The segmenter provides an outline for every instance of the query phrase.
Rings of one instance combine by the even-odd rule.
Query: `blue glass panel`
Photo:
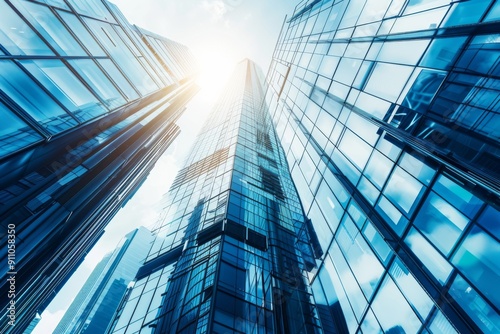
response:
[[[425,189],[422,184],[409,174],[399,167],[396,167],[390,178],[384,191],[384,193],[391,202],[397,207],[407,214],[411,214],[423,193]]]
[[[51,98],[25,73],[12,61],[4,60],[0,60],[0,88],[13,100],[45,128],[52,133],[57,133],[76,125],[78,123],[72,118]]]
[[[61,103],[79,119],[85,121],[105,113],[107,111],[104,107],[73,74],[60,60],[37,60],[33,61],[20,61],[40,83],[41,82],[57,99]]]
[[[0,157],[7,155],[42,139],[42,137],[38,134],[3,104],[0,101]]]
[[[497,210],[491,206],[487,206],[486,208],[478,220],[478,223],[500,240],[500,211]]]
[[[428,271],[442,284],[445,284],[452,270],[452,266],[448,262],[418,231],[412,228],[404,241],[423,263]]]
[[[94,56],[106,56],[105,52],[102,49],[91,34],[89,32],[83,25],[76,16],[72,14],[65,11],[57,11],[60,16],[69,27],[70,29],[77,37],[88,51]]]
[[[451,325],[448,319],[444,316],[442,312],[438,309],[435,313],[431,322],[429,325],[429,329],[432,334],[458,334],[457,330]]]
[[[468,24],[475,23],[479,22],[482,16],[492,0],[476,0],[472,2],[470,1],[455,3],[448,14],[443,23],[441,27],[448,27],[458,25]]]
[[[450,294],[472,319],[481,330],[485,333],[500,333],[500,315],[489,305],[483,299],[470,284],[467,283],[462,277],[458,275],[451,286],[449,292]]]
[[[426,319],[434,304],[430,298],[414,277],[400,259],[396,258],[389,271],[396,284],[402,292],[405,297],[408,301],[415,309],[422,319]]]
[[[79,56],[85,56],[87,55],[78,43],[59,20],[48,7],[27,1],[20,2],[18,7],[29,21],[60,55]]]
[[[0,44],[9,51],[12,55],[55,55],[48,47],[35,33],[12,9],[5,1],[0,1],[0,13],[2,13],[2,18],[0,21]]]
[[[425,55],[420,64],[421,66],[434,68],[439,69],[447,69],[448,67],[455,58],[458,52],[459,52],[467,37],[454,37],[450,38],[440,38],[434,39]]]
[[[428,197],[418,214],[415,220],[414,225],[418,227],[421,232],[440,250],[445,254],[449,254],[462,232],[468,224],[469,220],[447,202],[435,193],[431,193]]]
[[[381,63],[377,63],[367,82],[364,90],[368,93],[372,94],[377,97],[385,99],[391,102],[395,102],[399,96],[408,79],[413,71],[413,67],[391,64]]]
[[[372,147],[365,142],[351,131],[347,130],[344,135],[339,145],[339,149],[348,157],[350,161],[354,163],[358,168],[362,170],[365,166],[370,156],[372,149]]]
[[[409,153],[405,152],[399,164],[403,168],[410,174],[418,179],[418,180],[427,185],[429,184],[435,174],[436,171],[418,158],[413,155]]]
[[[139,95],[134,89],[124,76],[118,69],[110,59],[99,59],[98,61],[104,70],[108,73],[109,77],[113,80],[126,96],[129,100],[133,100],[139,97]]]
[[[381,235],[375,228],[371,222],[368,222],[363,230],[363,234],[380,259],[384,264],[387,264],[389,259],[392,252],[385,239]]]
[[[375,150],[372,155],[365,170],[364,174],[380,189],[382,188],[385,183],[393,165],[391,161],[379,152]]]
[[[421,325],[420,321],[393,281],[389,276],[386,276],[372,304],[372,309],[385,333],[417,333]]]
[[[471,218],[475,215],[483,203],[482,201],[458,184],[447,177],[441,174],[433,188],[433,189],[441,195],[448,201],[465,214]]]
[[[100,69],[97,66],[93,60],[89,59],[82,59],[80,60],[70,60],[69,62],[92,88],[106,103],[108,107],[115,108],[126,103],[126,101]]]
[[[474,226],[458,249],[452,259],[452,261],[464,274],[488,299],[494,303],[497,308],[500,308],[500,295],[498,292],[498,285],[500,281],[500,243],[482,230],[481,228]]]
[[[381,196],[379,201],[376,206],[376,209],[386,221],[393,230],[399,235],[401,235],[408,223],[408,219],[384,196]]]

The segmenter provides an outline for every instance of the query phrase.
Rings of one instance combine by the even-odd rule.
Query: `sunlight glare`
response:
[[[199,94],[203,95],[204,98],[211,107],[222,92],[223,89],[238,60],[231,50],[224,48],[219,48],[215,47],[207,48],[199,53],[198,61],[200,66],[200,74],[197,82],[201,89]]]

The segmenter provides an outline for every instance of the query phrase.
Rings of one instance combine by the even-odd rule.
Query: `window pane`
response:
[[[487,206],[486,208],[478,220],[478,223],[482,226],[488,231],[493,234],[496,238],[500,240],[500,224],[497,222],[500,222],[500,212],[491,206]]]
[[[435,193],[430,193],[422,208],[419,212],[414,223],[425,236],[440,250],[447,256],[467,225],[469,221],[468,219],[452,206]]]
[[[471,218],[475,215],[483,203],[481,200],[476,197],[459,185],[447,177],[442,175],[438,179],[433,189],[444,197],[452,204],[466,215]]]
[[[446,259],[444,259],[440,253],[433,247],[428,242],[418,231],[413,228],[405,239],[405,242],[423,263],[428,271],[442,284],[445,284],[452,270],[451,266]]]
[[[412,72],[413,68],[409,66],[395,65],[393,64],[377,63],[365,87],[365,91],[374,95],[392,102],[396,101]]]
[[[365,170],[365,174],[380,190],[385,183],[390,172],[393,164],[390,160],[380,153],[375,150],[372,155],[368,164]]]
[[[429,326],[429,329],[432,334],[454,334],[458,333],[456,329],[452,326],[448,320],[443,314],[440,310],[437,310]]]
[[[417,178],[420,181],[427,185],[429,184],[431,180],[435,173],[434,169],[430,167],[419,159],[410,154],[405,152],[399,165],[406,170],[410,174]]]
[[[91,59],[82,59],[80,60],[70,60],[69,62],[92,88],[98,93],[102,100],[104,100],[109,108],[115,108],[126,103],[126,101],[104,74]]]
[[[452,260],[452,261],[464,274],[468,278],[473,282],[480,291],[500,309],[500,295],[498,292],[498,284],[500,281],[500,243],[487,234],[478,227],[474,226],[458,249]]]
[[[98,44],[94,38],[78,19],[75,15],[64,11],[58,11],[58,13],[69,27],[89,52],[94,56],[107,56],[102,49]]]
[[[67,129],[78,123],[72,118],[25,73],[16,65],[12,61],[0,60],[0,88],[14,101],[37,121],[49,131],[55,134]]]
[[[392,266],[389,271],[395,282],[411,305],[415,308],[422,319],[425,319],[430,312],[433,306],[433,303],[430,298],[399,258],[396,258]]]
[[[107,111],[103,106],[88,90],[73,74],[60,60],[37,60],[35,61],[23,61],[21,62],[30,72],[39,81],[69,110],[79,119],[83,121],[93,118],[106,112]]]
[[[2,103],[0,101],[0,157],[7,155],[42,139],[42,137],[26,124]]]
[[[372,304],[372,308],[384,331],[384,332],[405,333],[417,333],[421,325],[420,321],[392,280],[387,275]]]
[[[455,57],[467,38],[468,37],[455,37],[451,38],[442,38],[434,39],[425,55],[420,64],[421,66],[434,68],[439,69],[447,69],[449,65],[455,58]]]
[[[47,6],[40,5],[26,1],[18,3],[21,4],[19,8],[30,22],[46,40],[50,43],[52,47],[56,49],[58,53],[62,55],[79,56],[85,56],[87,55],[77,42],[58,19],[54,15]]]
[[[500,333],[500,317],[498,313],[489,306],[475,290],[461,277],[457,276],[450,288],[449,293],[466,312],[484,333]]]
[[[114,80],[117,85],[127,97],[129,100],[133,100],[139,97],[138,93],[134,89],[131,85],[127,80],[110,59],[99,59],[98,61],[108,74],[110,78]]]
[[[48,47],[35,33],[11,8],[5,1],[0,1],[0,13],[2,13],[2,18],[0,21],[0,44],[9,51],[12,55],[53,55],[53,53]]]
[[[396,167],[384,191],[384,193],[393,204],[407,214],[411,214],[422,194],[425,189],[421,183],[419,182],[409,174],[399,167]]]

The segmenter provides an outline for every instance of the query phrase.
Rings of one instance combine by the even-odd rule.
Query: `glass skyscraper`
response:
[[[326,1],[301,1],[285,23],[274,53],[268,77],[269,88],[266,96],[279,139],[283,147],[306,214],[318,236],[317,269],[308,274],[324,331],[330,333],[500,333],[500,216],[499,212],[500,166],[500,71],[500,2],[488,0],[464,1],[434,0],[376,0]]]
[[[96,267],[76,297],[55,329],[54,334],[75,333],[105,333],[121,300],[127,289],[129,283],[134,279],[137,272],[143,263],[150,248],[153,237],[148,229],[142,227],[127,234],[112,253],[106,255]]]
[[[192,78],[196,68],[189,50],[185,46],[129,24],[114,4],[98,0],[70,0],[22,1],[0,1],[0,246],[2,250],[0,294],[0,333],[21,332],[42,311],[103,232],[110,219],[143,181],[156,161],[180,131],[175,123],[184,110],[186,102],[198,91]],[[14,326],[7,324],[14,313]],[[15,275],[15,285],[6,281]],[[6,308],[15,302],[15,311]]]
[[[306,274],[315,267],[314,236],[311,225],[304,215],[281,148],[278,141],[264,100],[263,76],[251,60],[243,60],[237,66],[227,86],[197,138],[189,156],[170,188],[165,208],[156,226],[156,236],[145,263],[139,271],[134,284],[118,311],[111,333],[309,333],[322,332]]]

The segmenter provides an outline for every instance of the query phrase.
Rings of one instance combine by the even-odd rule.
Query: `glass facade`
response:
[[[104,333],[109,325],[116,310],[127,289],[128,285],[134,278],[138,270],[143,263],[153,238],[151,232],[142,227],[127,234],[114,251],[106,255],[96,267],[54,330],[53,334],[76,333]]]
[[[224,92],[216,104],[196,141],[191,152],[169,191],[164,210],[156,225],[155,238],[145,263],[117,313],[111,332],[116,333],[322,333],[311,289],[307,282],[307,273],[313,269],[316,255],[312,246],[317,238],[312,232],[310,223],[305,217],[264,101],[263,75],[253,62],[244,59],[237,66]]]
[[[500,283],[499,184],[500,159],[498,93],[500,44],[498,39],[500,6],[497,1],[418,1],[312,0],[301,2],[285,23],[276,47],[267,80],[269,85],[266,99],[304,208],[317,234],[320,258],[316,260],[317,270],[308,275],[324,331],[328,333],[495,333],[500,332],[500,306],[497,287]]]
[[[130,24],[116,6],[105,0],[0,1],[0,171],[0,239],[2,254],[7,254],[8,224],[14,224],[16,233],[16,330],[7,324],[6,307],[9,300],[1,298],[0,333],[18,333],[28,326],[37,313],[41,313],[101,234],[110,219],[141,183],[157,160],[179,133],[180,129],[175,123],[185,109],[185,105],[198,89],[194,82],[197,71],[193,56],[185,46]],[[1,265],[2,277],[9,271],[5,260]],[[7,295],[7,282],[3,278],[0,288]]]

